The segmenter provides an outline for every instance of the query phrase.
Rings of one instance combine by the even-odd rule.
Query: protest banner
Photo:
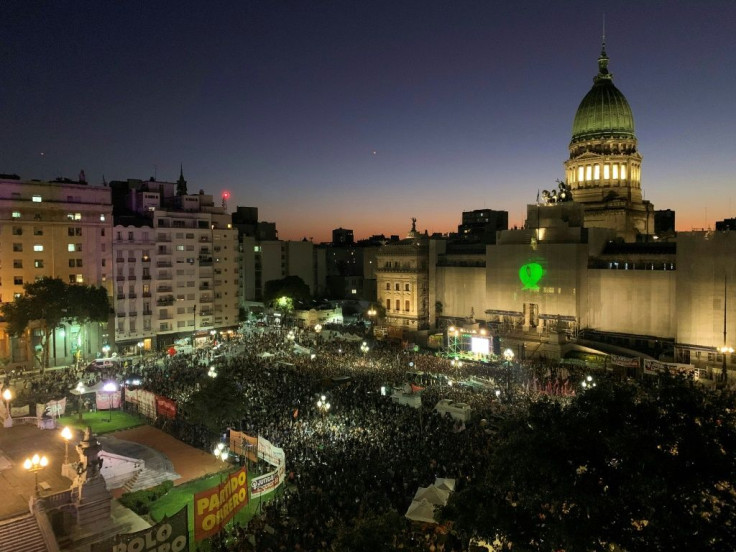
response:
[[[180,511],[170,517],[165,517],[157,524],[149,528],[133,533],[118,535],[90,545],[90,552],[189,552],[188,507],[184,506]]]
[[[234,515],[248,503],[248,494],[247,475],[244,467],[224,477],[221,483],[209,489],[194,494],[194,529],[195,541],[200,541],[217,533],[232,519]]]

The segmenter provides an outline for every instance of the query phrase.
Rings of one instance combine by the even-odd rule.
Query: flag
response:
[[[293,412],[293,418],[296,419],[297,419],[299,413],[299,409],[297,407]]]

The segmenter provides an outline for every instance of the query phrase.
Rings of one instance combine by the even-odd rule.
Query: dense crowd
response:
[[[192,354],[151,356],[119,366],[114,375],[120,380],[141,379],[141,387],[176,400],[180,410],[176,420],[167,422],[164,429],[195,446],[209,450],[227,426],[264,437],[285,450],[288,481],[275,500],[262,504],[261,513],[246,527],[234,524],[220,543],[223,549],[265,551],[295,550],[321,552],[337,550],[336,543],[359,519],[391,511],[404,515],[418,488],[432,485],[436,478],[455,478],[458,489],[472,484],[493,442],[492,422],[515,404],[509,394],[530,387],[521,378],[530,373],[500,362],[488,364],[466,362],[460,367],[445,357],[409,351],[380,342],[370,343],[368,352],[361,351],[361,341],[341,339],[297,330],[291,335],[279,328],[251,328],[235,339],[217,346],[198,349]],[[441,532],[406,521],[394,540],[393,549],[449,551],[466,549],[467,540],[450,530]],[[219,420],[219,432],[191,415],[191,405],[201,386],[218,386],[218,393],[235,396],[243,408],[237,418]],[[89,385],[101,374],[68,370],[40,375],[26,383],[43,394],[67,393],[81,378]],[[465,424],[436,412],[433,407],[443,397],[468,404],[473,409],[473,422]],[[422,396],[420,409],[397,404],[390,397],[392,390],[411,389]],[[317,407],[317,399],[324,394],[332,408],[327,413]],[[218,378],[207,378],[208,367],[215,366]],[[473,377],[475,385],[466,384]]]

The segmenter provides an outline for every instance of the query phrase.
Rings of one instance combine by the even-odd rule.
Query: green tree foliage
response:
[[[680,550],[732,551],[736,538],[736,412],[733,408],[734,396],[707,391],[693,383],[667,376],[639,387],[629,384],[601,385],[578,396],[570,406],[545,400],[531,404],[527,410],[510,418],[503,426],[484,474],[463,491],[456,494],[442,515],[457,520],[460,529],[492,540],[497,534],[511,549],[580,551],[601,550],[649,551]]]
[[[286,297],[290,299],[295,303],[301,302],[306,303],[311,302],[311,294],[308,286],[299,276],[288,276],[279,280],[271,280],[266,282],[264,290],[264,301],[267,305],[272,303],[280,297]]]
[[[104,288],[72,284],[66,284],[62,279],[45,277],[35,282],[24,284],[24,294],[17,298],[11,303],[5,303],[0,307],[3,317],[7,323],[9,334],[17,336],[22,335],[32,323],[38,322],[43,334],[43,349],[42,366],[47,368],[49,356],[49,336],[63,321],[81,324],[94,321],[99,322],[107,321],[110,310],[108,295]]]

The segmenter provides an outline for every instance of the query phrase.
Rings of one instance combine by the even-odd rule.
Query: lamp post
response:
[[[317,402],[317,406],[320,411],[323,418],[325,417],[325,416],[329,411],[331,406],[330,403],[326,401],[326,399],[325,395],[321,395],[320,399]]]
[[[109,403],[108,418],[108,422],[111,422],[112,406],[112,395],[116,392],[118,388],[116,383],[111,381],[104,384],[103,389],[108,395]]]
[[[61,436],[65,442],[65,455],[64,464],[68,464],[68,450],[69,442],[73,436],[72,432],[69,426],[65,426],[61,432]]]
[[[4,427],[13,427],[13,422],[11,414],[11,408],[10,404],[12,399],[12,393],[10,389],[6,387],[2,393],[2,397],[5,402],[7,412],[7,416],[4,422]]]
[[[507,372],[507,395],[510,399],[511,393],[510,389],[511,385],[511,368],[512,362],[515,356],[513,350],[508,348],[503,351],[503,356],[506,362]]]
[[[370,349],[366,341],[362,342],[360,349],[361,351],[364,355],[368,353]]]
[[[213,379],[217,377],[219,375],[218,374],[214,366],[211,366],[207,374],[209,377]]]
[[[726,355],[734,353],[734,348],[725,345],[719,348],[722,355],[722,374],[721,374],[724,385],[728,380]]]
[[[45,455],[41,456],[38,454],[34,454],[32,458],[26,458],[23,465],[26,470],[35,474],[35,492],[37,497],[40,497],[40,489],[38,481],[38,472],[45,468],[48,464],[48,460]]]
[[[143,356],[143,351],[144,345],[145,345],[143,341],[139,341],[137,344],[140,358],[141,357]]]
[[[213,453],[216,457],[224,462],[226,462],[229,456],[230,451],[228,447],[224,443],[220,442],[213,448]]]
[[[594,381],[592,376],[591,375],[587,375],[581,383],[581,387],[582,386],[584,390],[587,390],[597,386],[596,382]]]
[[[77,384],[76,389],[78,396],[78,418],[81,423],[83,420],[83,401],[82,397],[86,390],[84,385],[81,381]]]

